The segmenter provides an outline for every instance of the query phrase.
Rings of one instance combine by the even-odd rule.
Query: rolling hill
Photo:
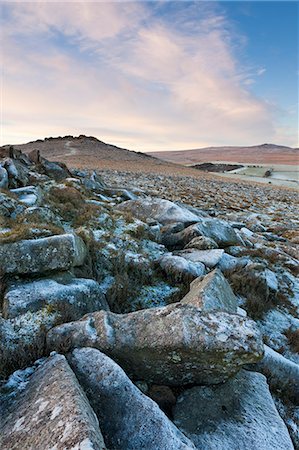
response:
[[[299,149],[272,144],[264,144],[260,145],[239,147],[234,146],[214,147],[209,147],[196,149],[176,151],[167,151],[149,152],[148,154],[162,159],[169,162],[186,165],[191,165],[203,162],[210,162],[214,161],[231,162],[254,164],[273,164],[296,165],[299,163]]]

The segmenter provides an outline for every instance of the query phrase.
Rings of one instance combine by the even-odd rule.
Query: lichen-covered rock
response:
[[[293,450],[293,445],[285,425],[278,413],[268,388],[265,377],[257,373],[242,370],[237,376],[222,385],[210,387],[195,387],[184,392],[178,399],[174,411],[174,422],[194,443],[197,449],[222,450]]]
[[[47,334],[47,345],[49,349],[65,352],[77,347],[93,347],[99,349],[113,358],[134,378],[153,382],[157,384],[180,385],[192,383],[205,384],[216,384],[222,382],[239,370],[244,364],[260,360],[263,355],[263,345],[260,334],[254,322],[244,317],[223,312],[203,313],[194,306],[177,303],[165,307],[155,308],[122,315],[102,311],[87,315],[79,321],[61,325],[54,328]]]
[[[160,449],[175,450],[190,450],[195,448],[191,441],[182,434],[165,415],[154,401],[144,395],[131,381],[120,367],[111,359],[96,349],[89,348],[75,349],[70,356],[69,361],[80,382],[86,391],[92,406],[98,417],[101,429],[108,448],[123,450],[135,450],[139,449],[154,450]]]
[[[222,257],[224,253],[224,249],[201,250],[194,249],[190,248],[185,250],[179,251],[175,253],[176,255],[184,258],[189,261],[196,263],[201,262],[206,266],[210,268],[214,268],[218,264]]]
[[[190,290],[181,301],[183,304],[191,304],[204,311],[222,310],[228,312],[237,313],[237,300],[230,286],[220,270],[215,269],[203,278],[198,278],[193,281],[190,286]]]
[[[104,295],[99,285],[96,281],[89,279],[66,277],[62,277],[58,280],[50,279],[43,279],[24,282],[18,282],[9,286],[4,296],[3,307],[3,318],[12,318],[29,311],[34,312],[47,306],[51,305],[54,310],[68,310],[68,314],[72,316],[73,320],[89,312],[104,309],[109,309]]]
[[[0,271],[3,273],[26,274],[31,273],[41,273],[56,270],[66,270],[74,266],[78,266],[82,265],[87,253],[86,246],[81,238],[73,234],[65,234],[32,240],[24,240],[13,243],[4,244],[0,245]]]
[[[29,312],[13,319],[4,319],[0,315],[0,379],[4,379],[13,371],[21,367],[25,367],[37,359],[44,355],[45,349],[45,338],[46,334],[55,324],[60,323],[63,319],[58,322],[59,314],[44,309],[35,313]]]
[[[186,208],[180,206],[170,201],[159,198],[154,198],[148,197],[136,200],[130,200],[118,205],[118,209],[132,214],[135,217],[146,222],[147,219],[156,220],[162,224],[177,222],[188,223],[197,223],[200,217],[191,212]]]
[[[177,281],[189,281],[201,276],[205,273],[205,266],[200,262],[196,262],[196,263],[189,261],[182,257],[167,253],[160,258],[158,262],[162,270],[170,280]]]
[[[32,375],[23,391],[17,392],[15,396],[11,396],[3,402],[1,414],[1,450],[22,450],[29,449],[40,450],[51,449],[60,450],[71,449],[84,450],[88,449],[99,450],[104,450],[106,447],[99,427],[97,418],[75,376],[63,355],[54,355],[46,360]]]

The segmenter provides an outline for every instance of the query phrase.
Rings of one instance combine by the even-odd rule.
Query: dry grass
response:
[[[32,223],[29,224],[25,223],[16,223],[10,230],[0,234],[0,244],[12,243],[17,242],[21,240],[32,239],[48,236],[55,235],[63,233],[63,229],[59,227],[50,224]]]
[[[294,330],[291,328],[290,328],[284,332],[284,333],[288,340],[288,342],[290,346],[293,351],[299,354],[299,329]]]
[[[66,186],[64,187],[53,187],[50,191],[47,199],[50,204],[65,221],[71,222],[74,227],[78,227],[87,224],[102,212],[101,206],[86,202],[83,194],[77,189],[71,186]]]

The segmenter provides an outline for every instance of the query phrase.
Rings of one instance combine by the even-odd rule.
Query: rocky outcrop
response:
[[[68,315],[78,319],[88,312],[104,309],[109,309],[104,295],[98,283],[93,280],[87,279],[73,278],[70,276],[62,276],[57,279],[43,279],[24,282],[18,282],[9,286],[4,296],[3,309],[3,317],[7,319],[15,317],[28,311],[34,312],[45,307],[51,307],[52,311],[68,310]]]
[[[71,449],[86,450],[84,449],[104,450],[106,447],[99,427],[97,418],[75,376],[64,357],[60,355],[54,355],[48,359],[33,373],[24,389],[2,400],[1,421],[1,450],[15,450],[32,449],[36,450],[53,449],[60,450]]]
[[[204,311],[214,311],[221,310],[234,313],[237,313],[237,300],[230,286],[220,270],[216,269],[204,277],[198,278],[193,281],[190,286],[190,290],[180,302],[184,304],[191,304]]]
[[[84,348],[75,350],[69,357],[69,361],[79,380],[84,388],[97,415],[104,438],[108,448],[118,450],[133,450],[140,449],[155,450],[159,449],[176,450],[190,450],[195,448],[191,441],[184,436],[165,415],[154,401],[144,395],[130,380],[122,369],[111,359],[96,349]]]
[[[243,317],[222,312],[208,313],[204,314],[194,306],[178,304],[173,304],[166,307],[156,308],[120,315],[102,311],[87,315],[79,321],[66,324],[54,328],[47,334],[47,343],[49,350],[55,350],[65,352],[77,347],[84,347],[89,346],[99,349],[114,359],[135,379],[144,379],[158,384],[175,385],[180,385],[192,383],[203,384],[215,384],[223,382],[238,371],[244,364],[260,360],[263,354],[263,346],[260,335],[253,321]]]
[[[170,201],[158,198],[147,197],[142,199],[134,200],[130,200],[118,205],[118,210],[126,212],[143,221],[150,220],[155,220],[162,224],[180,222],[188,224],[198,222],[199,216],[191,212],[186,208],[181,207]]]
[[[276,409],[268,388],[265,377],[253,372],[241,371],[237,376],[222,385],[213,387],[195,387],[186,391],[178,398],[174,413],[174,422],[194,443],[197,449],[222,450],[279,450],[283,449],[290,450],[294,448],[286,427]]]
[[[82,265],[87,253],[85,245],[81,238],[73,234],[65,234],[32,240],[24,240],[13,243],[3,244],[0,247],[0,271],[3,273],[19,274],[40,273],[56,270],[67,270],[71,267]]]

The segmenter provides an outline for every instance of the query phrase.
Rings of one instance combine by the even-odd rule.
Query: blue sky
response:
[[[80,3],[50,2],[3,2],[1,12],[1,51],[3,59],[1,111],[2,115],[1,144],[24,142],[47,136],[87,134],[117,145],[142,151],[184,149],[215,145],[249,145],[268,142],[298,147],[298,2],[254,1],[211,2],[195,1],[107,2],[99,1]]]

